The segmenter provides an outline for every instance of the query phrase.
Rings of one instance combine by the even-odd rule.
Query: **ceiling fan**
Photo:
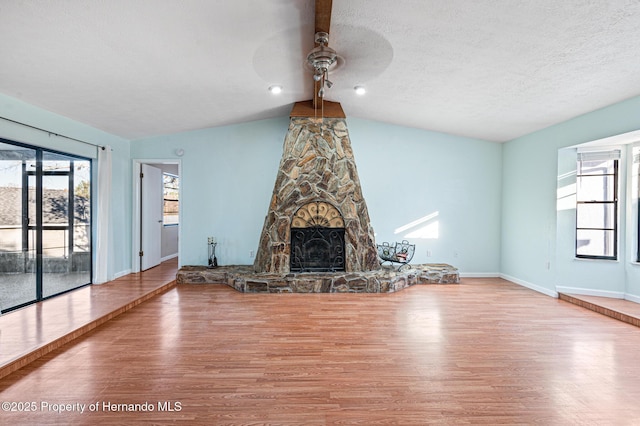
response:
[[[332,7],[332,0],[315,0],[315,37],[314,35],[315,47],[307,54],[305,65],[313,73],[314,95],[310,105],[314,113],[319,109],[323,109],[323,115],[327,116],[324,112],[325,103],[324,98],[327,89],[331,88],[333,84],[329,79],[329,71],[336,69],[339,63],[344,61],[338,55],[336,51],[328,46]],[[331,115],[335,117],[345,117],[344,113],[339,103],[327,102],[330,109],[335,111]],[[309,106],[309,102],[299,103],[301,108],[303,103],[305,107]]]

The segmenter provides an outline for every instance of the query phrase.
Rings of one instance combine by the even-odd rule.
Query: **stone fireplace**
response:
[[[362,192],[344,114],[339,103],[324,102],[324,118],[318,118],[310,102],[297,102],[293,108],[272,196],[265,219],[254,264],[250,265],[232,265],[210,268],[203,266],[183,266],[176,276],[177,283],[223,283],[241,292],[258,293],[390,293],[416,284],[460,282],[457,270],[449,265],[441,264],[412,265],[402,271],[387,265],[381,267],[367,208]]]
[[[292,115],[284,143],[283,152],[271,200],[265,220],[254,265],[255,272],[286,274],[290,272],[329,272],[333,271],[362,272],[376,270],[380,267],[367,207],[362,193],[345,118],[332,118],[298,117]]]

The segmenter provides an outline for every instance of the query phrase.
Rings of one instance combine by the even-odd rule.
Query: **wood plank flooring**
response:
[[[604,297],[592,296],[584,295],[559,293],[559,298],[582,307],[633,325],[640,328],[640,304],[628,300]]]
[[[2,423],[20,425],[73,424],[320,425],[529,424],[640,425],[640,365],[637,361],[640,336],[638,328],[499,279],[463,278],[459,285],[420,285],[392,294],[243,294],[221,285],[180,285],[133,308],[81,337],[0,380],[0,402],[34,402],[35,412],[0,412]],[[56,413],[57,404],[71,404],[64,409],[85,409]]]
[[[177,258],[164,262],[156,267],[141,273],[131,274],[104,284],[84,287],[0,316],[0,378],[5,376],[37,359],[43,355],[71,341],[120,314],[134,307],[140,303],[175,286],[175,275],[178,267]]]

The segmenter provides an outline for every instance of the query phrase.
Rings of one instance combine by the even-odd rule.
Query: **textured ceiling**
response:
[[[334,0],[330,44],[345,61],[331,77],[335,84],[325,99],[340,102],[348,117],[356,117],[496,141],[505,141],[640,94],[640,0],[486,0],[482,1],[462,0]],[[0,92],[116,135],[131,139],[287,115],[294,102],[312,98],[311,73],[303,67],[304,58],[313,45],[314,2],[290,0],[105,0],[0,1]],[[284,92],[275,97],[266,90],[272,83],[284,85]],[[369,90],[365,96],[356,96],[352,89],[358,83]]]

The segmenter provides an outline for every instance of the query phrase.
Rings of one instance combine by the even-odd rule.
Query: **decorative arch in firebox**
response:
[[[318,226],[330,228],[344,228],[344,222],[341,214],[334,206],[326,202],[318,201],[314,201],[306,204],[299,208],[294,215],[292,223],[292,227],[299,228],[316,227]]]
[[[332,272],[345,270],[345,245],[344,241],[345,233],[344,220],[337,208],[329,203],[321,201],[314,201],[304,205],[297,210],[292,219],[291,234],[290,272]]]

